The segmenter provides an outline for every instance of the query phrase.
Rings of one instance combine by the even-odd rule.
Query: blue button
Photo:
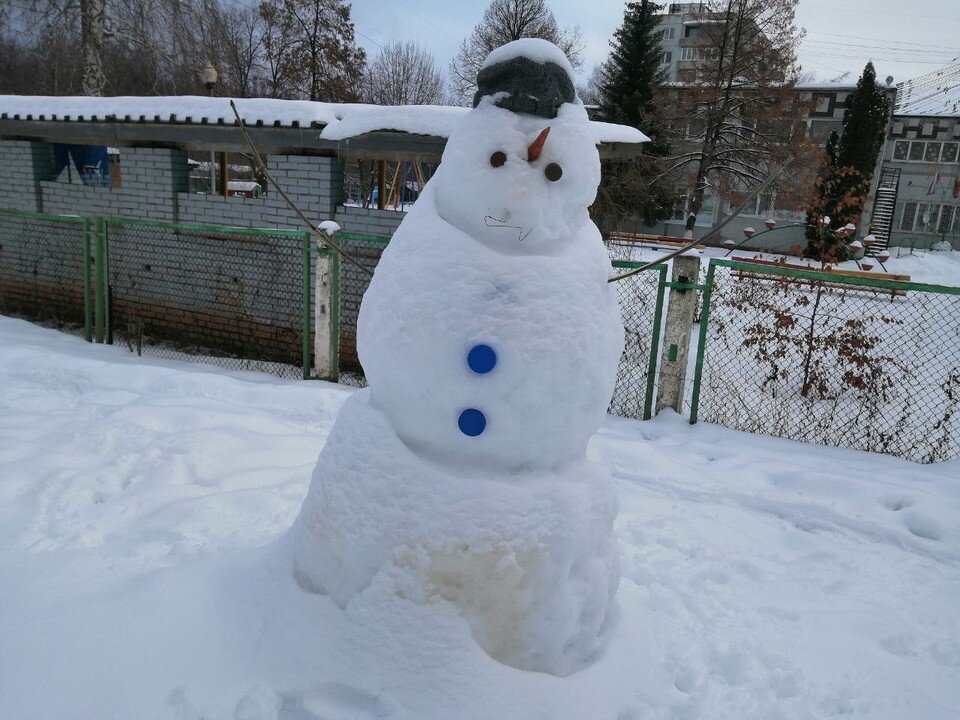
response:
[[[486,419],[483,413],[479,410],[470,408],[463,411],[460,415],[458,421],[458,426],[462,433],[468,436],[473,437],[478,436],[484,432],[486,424]]]
[[[469,352],[467,358],[467,363],[471,370],[478,374],[485,374],[491,371],[495,367],[497,360],[497,355],[493,348],[485,344],[480,344],[473,347]]]

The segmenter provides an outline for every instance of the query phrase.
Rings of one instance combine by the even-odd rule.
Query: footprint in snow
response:
[[[305,692],[285,693],[283,704],[276,720],[372,720],[391,717],[397,709],[395,704],[381,696],[375,696],[355,687],[345,684],[330,682],[318,686]]]

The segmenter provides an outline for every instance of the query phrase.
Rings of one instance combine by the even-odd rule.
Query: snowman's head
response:
[[[432,183],[437,211],[443,219],[490,248],[506,254],[555,254],[571,243],[584,224],[590,222],[587,208],[595,197],[600,178],[600,161],[586,111],[573,92],[567,60],[558,48],[542,40],[531,46],[541,52],[532,59],[520,56],[522,78],[501,71],[505,65],[512,71],[518,64],[517,56],[511,54],[511,47],[520,44],[528,51],[532,41],[524,40],[500,48],[490,55],[481,73],[476,106],[450,134],[440,167]],[[547,89],[541,96],[534,95],[528,84],[530,67],[535,69],[537,86]],[[494,76],[493,92],[482,96],[484,73]]]

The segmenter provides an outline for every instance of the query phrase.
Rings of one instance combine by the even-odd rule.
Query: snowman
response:
[[[586,457],[588,441],[602,423],[612,392],[624,338],[617,301],[607,282],[610,265],[601,237],[587,214],[600,179],[600,162],[587,113],[575,93],[568,59],[554,44],[526,38],[492,51],[480,70],[474,107],[450,134],[441,164],[385,250],[362,303],[358,321],[358,353],[370,386],[345,402],[317,464],[307,498],[291,532],[296,578],[307,589],[328,594],[343,608],[374,584],[393,583],[397,594],[420,603],[451,602],[458,608],[477,643],[494,659],[519,668],[564,675],[583,667],[600,650],[619,576],[618,553],[612,529],[617,506],[608,469]]]

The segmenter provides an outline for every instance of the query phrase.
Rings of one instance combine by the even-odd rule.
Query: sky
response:
[[[868,60],[873,60],[880,80],[892,75],[895,83],[930,72],[956,58],[960,63],[960,0],[925,0],[906,3],[902,0],[799,0],[797,21],[807,31],[799,55],[804,71],[813,73],[816,80],[830,80],[849,72],[847,79],[854,83]],[[446,70],[461,41],[480,19],[489,0],[353,0],[353,14],[359,43],[374,56],[384,44],[394,41],[415,41],[426,47]],[[550,0],[550,5],[562,26],[580,26],[585,42],[584,80],[594,65],[604,61],[609,47],[609,40],[621,21],[625,3],[620,0]],[[902,11],[905,5],[916,9],[915,13]]]

